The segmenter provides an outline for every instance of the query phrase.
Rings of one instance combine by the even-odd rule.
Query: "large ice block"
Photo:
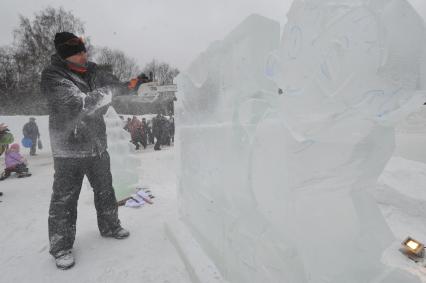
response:
[[[413,274],[381,264],[382,254],[395,240],[369,191],[373,187],[394,150],[394,125],[403,117],[421,107],[425,99],[422,69],[420,63],[423,56],[425,32],[423,22],[412,7],[404,0],[380,1],[354,0],[295,0],[292,6],[280,41],[280,24],[257,15],[250,16],[223,40],[216,42],[195,60],[188,70],[178,77],[179,97],[176,108],[180,212],[191,231],[230,282],[342,283],[377,282],[387,283],[420,282]]]

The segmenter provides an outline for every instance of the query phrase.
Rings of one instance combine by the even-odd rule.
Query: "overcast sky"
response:
[[[71,11],[85,23],[86,33],[90,37],[93,44],[97,46],[106,46],[120,49],[130,56],[136,59],[141,66],[153,58],[166,61],[182,69],[186,67],[196,55],[205,50],[212,41],[222,38],[247,16],[253,13],[257,13],[276,20],[282,24],[286,22],[286,14],[293,0],[118,0],[33,0],[29,1],[19,0],[0,0],[0,45],[5,45],[11,43],[13,38],[12,31],[17,26],[19,13],[30,18],[36,12],[48,6],[57,7],[61,6]],[[409,0],[425,19],[426,13],[426,0]]]

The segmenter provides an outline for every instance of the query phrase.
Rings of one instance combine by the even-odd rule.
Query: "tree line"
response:
[[[128,57],[123,51],[106,47],[96,47],[92,45],[90,37],[86,36],[84,23],[71,12],[61,8],[49,7],[34,14],[32,19],[19,15],[19,22],[13,33],[13,42],[9,45],[0,47],[0,115],[13,115],[17,114],[26,115],[36,115],[47,114],[47,103],[40,91],[41,72],[50,62],[51,55],[55,53],[53,38],[57,32],[68,31],[84,37],[89,59],[106,68],[122,81],[127,81],[143,73],[149,76],[160,84],[171,84],[180,71],[165,62],[160,62],[154,59],[142,68],[139,67],[135,59]]]

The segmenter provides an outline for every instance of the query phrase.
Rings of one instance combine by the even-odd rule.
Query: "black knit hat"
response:
[[[55,47],[58,54],[62,59],[65,59],[71,56],[79,53],[83,51],[86,52],[86,49],[84,43],[80,38],[73,34],[68,32],[59,32],[61,33],[56,33],[54,41]]]

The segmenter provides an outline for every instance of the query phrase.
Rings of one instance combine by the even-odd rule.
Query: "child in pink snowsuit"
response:
[[[6,167],[0,178],[0,180],[4,180],[10,176],[12,172],[16,172],[18,177],[26,177],[32,175],[28,173],[27,162],[27,160],[19,153],[20,149],[20,148],[19,144],[12,144],[8,150],[6,150],[5,159],[5,163]]]

